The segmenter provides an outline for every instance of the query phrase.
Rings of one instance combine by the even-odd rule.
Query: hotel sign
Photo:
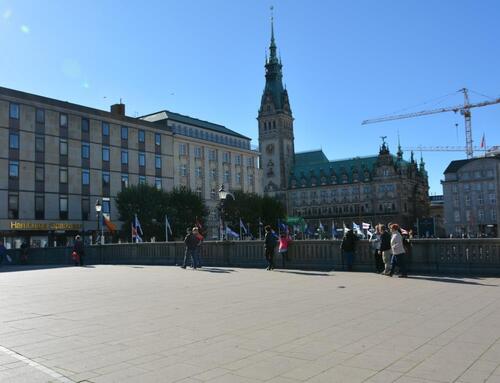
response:
[[[10,228],[13,230],[29,230],[38,231],[61,230],[68,230],[81,231],[82,225],[80,224],[55,222],[55,223],[31,222],[26,222],[10,221]]]

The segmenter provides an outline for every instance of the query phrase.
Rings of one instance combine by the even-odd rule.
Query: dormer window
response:
[[[342,183],[347,183],[348,181],[348,179],[347,174],[343,174],[342,177]]]
[[[368,171],[365,171],[364,174],[364,181],[369,181],[370,177],[370,175]]]
[[[326,185],[326,178],[327,177],[323,176],[321,178],[321,185]]]

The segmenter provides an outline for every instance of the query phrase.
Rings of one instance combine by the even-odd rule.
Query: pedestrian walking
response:
[[[353,266],[354,258],[356,247],[356,243],[358,239],[352,230],[347,229],[342,240],[341,245],[341,250],[343,254],[346,263],[347,271],[353,271]]]
[[[377,224],[375,228],[375,233],[373,233],[369,241],[373,251],[374,256],[375,268],[375,269],[377,273],[381,273],[384,269],[384,264],[382,258],[382,254],[380,250],[382,232],[381,231],[381,224]]]
[[[84,255],[85,257],[84,250],[84,245],[79,234],[75,237],[75,241],[73,247],[73,252],[77,255],[74,259],[75,266],[84,266]]]
[[[285,266],[285,262],[288,261],[288,249],[289,245],[292,241],[292,239],[289,235],[288,233],[282,233],[279,240],[279,245],[278,252],[281,254],[282,258],[282,263],[283,269]]]
[[[195,253],[195,259],[197,267],[197,268],[201,268],[201,249],[204,238],[202,234],[200,232],[198,227],[194,227],[193,229],[193,233],[196,237],[198,241],[197,248],[196,246]]]
[[[384,268],[381,274],[387,275],[390,273],[392,252],[391,247],[391,236],[384,225],[379,225],[381,233],[380,238],[380,252],[382,257],[383,265],[384,263]]]
[[[392,251],[391,264],[391,268],[389,276],[393,276],[396,266],[398,266],[400,273],[399,278],[407,278],[406,263],[406,256],[404,247],[403,242],[403,238],[399,230],[399,224],[392,224],[390,228],[391,228],[391,247]]]
[[[4,242],[0,242],[0,267],[2,264],[4,259],[6,258],[7,254],[7,250],[3,243]]]
[[[191,259],[191,266],[194,270],[198,267],[198,263],[196,259],[197,255],[197,249],[199,240],[193,230],[188,228],[187,233],[184,239],[184,242],[186,246],[183,264],[181,268],[186,269],[188,255]]]
[[[265,256],[268,263],[267,271],[268,270],[273,270],[274,268],[274,254],[277,241],[276,235],[272,231],[271,227],[268,225],[266,226],[265,227],[265,236],[264,240]]]
[[[21,245],[20,250],[21,248],[20,258],[20,262],[22,265],[26,265],[28,262],[28,257],[29,245],[27,241],[25,239]]]

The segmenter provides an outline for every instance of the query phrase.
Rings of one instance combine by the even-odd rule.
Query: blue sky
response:
[[[284,64],[283,71],[295,120],[295,145],[297,152],[321,148],[330,159],[377,154],[381,135],[387,136],[391,151],[396,152],[398,130],[402,146],[465,146],[463,117],[450,113],[363,126],[361,120],[402,111],[407,112],[459,104],[463,101],[458,89],[466,87],[478,93],[471,93],[472,102],[487,100],[483,95],[500,98],[500,51],[498,47],[498,21],[500,2],[493,0],[471,1],[460,0],[350,1],[222,1],[120,1],[116,0],[86,1],[44,1],[0,0],[0,85],[102,109],[122,98],[131,116],[167,109],[225,125],[258,141],[256,118],[264,83],[264,59],[270,36],[270,5],[274,4],[276,41]],[[472,110],[473,139],[478,146],[484,132],[487,146],[500,144],[500,104]],[[424,152],[432,194],[440,194],[443,172],[450,160],[466,158],[463,152]],[[431,101],[448,94],[452,95],[437,102]]]

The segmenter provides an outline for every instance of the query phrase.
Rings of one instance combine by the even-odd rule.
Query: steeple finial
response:
[[[425,163],[423,159],[422,150],[420,153],[420,162],[419,167],[421,171],[425,169]]]
[[[399,131],[398,129],[398,147],[397,156],[398,160],[401,160],[403,156],[403,152],[401,148],[400,142],[400,138]]]
[[[277,47],[276,46],[274,34],[274,6],[270,6],[271,16],[271,36],[270,51],[270,55],[269,62],[277,62],[276,51]]]

